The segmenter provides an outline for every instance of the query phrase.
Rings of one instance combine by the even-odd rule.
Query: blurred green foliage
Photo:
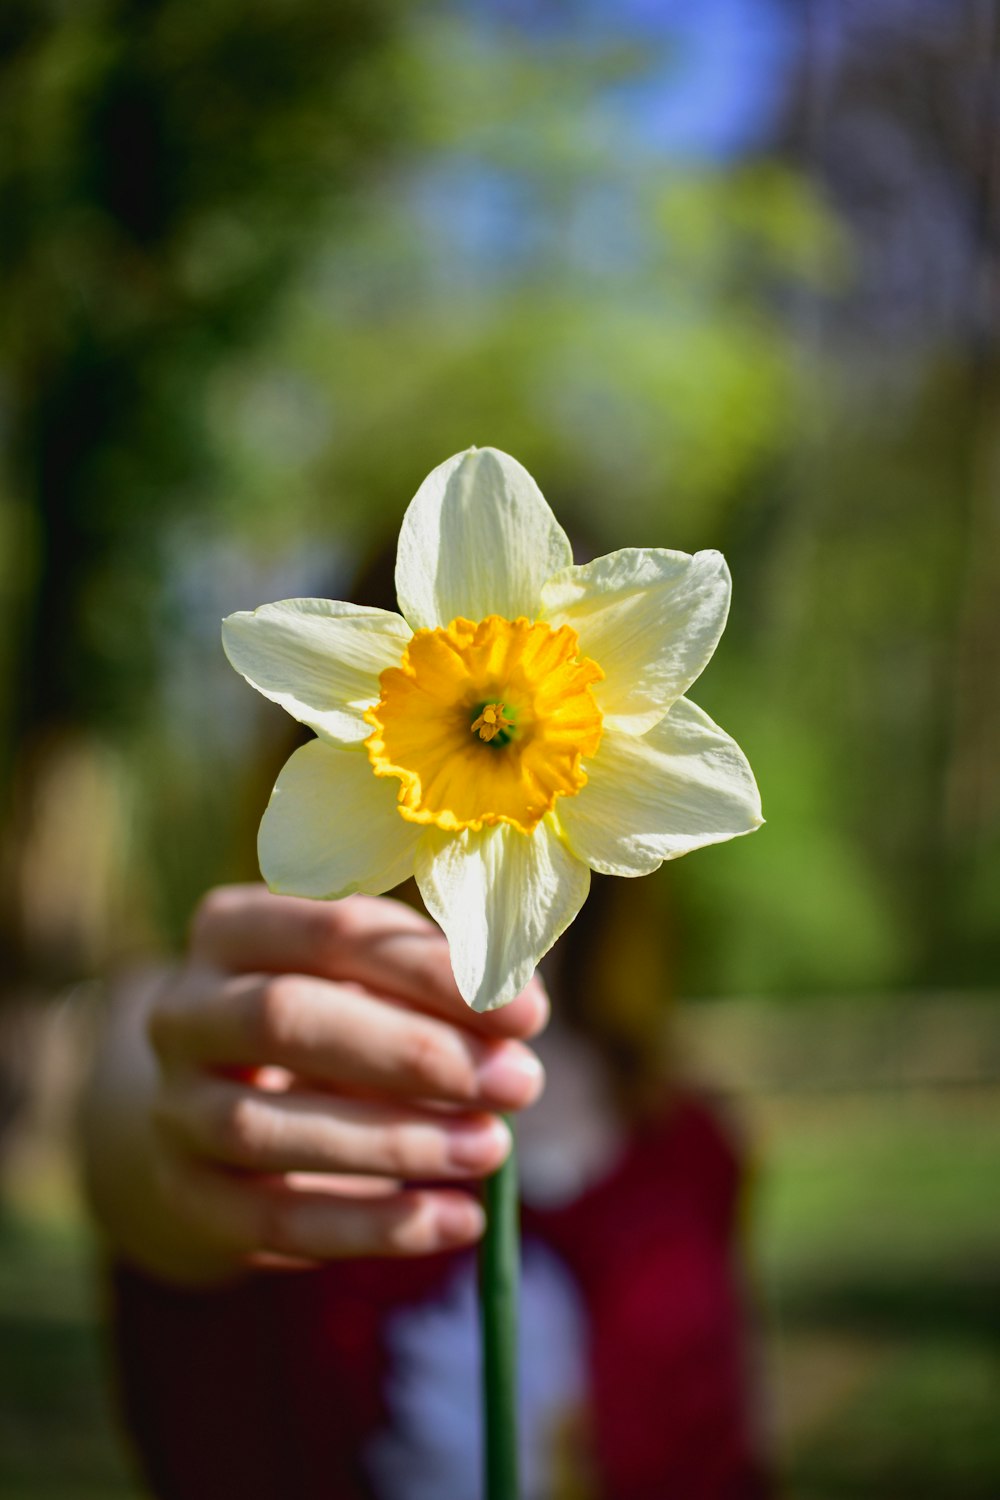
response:
[[[9,490],[31,512],[29,565],[35,575],[21,618],[27,661],[14,729],[65,718],[97,724],[128,718],[143,699],[155,657],[163,530],[173,515],[213,501],[215,439],[205,424],[205,384],[221,360],[261,336],[278,291],[310,243],[336,216],[346,184],[397,133],[385,111],[393,63],[391,9],[388,4],[148,4],[96,0],[76,6],[32,5],[7,8],[0,114],[5,145],[0,193],[3,210],[4,356],[13,438]]]
[[[357,562],[386,544],[423,473],[470,442],[508,448],[534,472],[553,504],[595,551],[631,544],[723,548],[736,578],[732,626],[695,696],[743,743],[759,773],[769,825],[756,837],[666,870],[660,888],[680,914],[679,982],[686,992],[798,992],[989,980],[1000,954],[994,919],[1000,821],[978,790],[993,744],[956,686],[970,638],[982,633],[967,566],[977,541],[971,455],[982,445],[973,388],[985,375],[962,345],[881,346],[873,336],[817,337],[848,303],[865,252],[817,176],[777,145],[711,164],[642,149],[615,122],[608,91],[644,75],[644,51],[624,35],[597,48],[567,25],[535,38],[515,26],[483,29],[463,7],[227,0],[8,6],[0,87],[3,306],[2,399],[12,439],[0,500],[0,641],[0,709],[19,789],[41,736],[68,731],[115,740],[122,868],[115,942],[177,941],[192,902],[209,881],[250,872],[249,839],[285,731],[229,677],[216,641],[219,615],[282,594],[344,591]]]

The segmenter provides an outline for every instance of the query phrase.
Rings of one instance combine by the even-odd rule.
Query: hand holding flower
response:
[[[502,1012],[479,1017],[463,1003],[452,979],[445,940],[430,922],[399,902],[361,896],[333,905],[273,896],[257,885],[210,891],[195,916],[189,953],[177,968],[116,1012],[119,1035],[90,1091],[88,1145],[92,1194],[119,1252],[171,1280],[212,1280],[266,1264],[315,1262],[346,1256],[423,1254],[472,1243],[482,1230],[482,1211],[473,1197],[446,1185],[484,1176],[499,1167],[510,1147],[508,1130],[492,1111],[518,1109],[538,1097],[542,1069],[524,1042],[544,1025],[549,1006],[538,980]]]

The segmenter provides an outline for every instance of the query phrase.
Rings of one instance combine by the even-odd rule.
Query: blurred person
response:
[[[194,916],[187,951],[173,967],[118,982],[83,1109],[83,1153],[90,1198],[107,1246],[114,1353],[125,1418],[152,1493],[163,1500],[274,1500],[474,1500],[482,1491],[474,1246],[484,1224],[474,1185],[502,1164],[511,1134],[496,1112],[517,1113],[522,1187],[521,1460],[526,1500],[748,1499],[768,1493],[756,1439],[738,1247],[744,1176],[736,1146],[708,1106],[669,1083],[664,1050],[666,942],[650,883],[594,877],[586,908],[541,965],[555,1012],[538,975],[511,1005],[486,1015],[471,1011],[456,990],[444,937],[423,913],[412,881],[393,898],[356,896],[332,904],[274,895],[251,883],[209,891]],[[389,594],[385,563],[357,591],[368,601]]]

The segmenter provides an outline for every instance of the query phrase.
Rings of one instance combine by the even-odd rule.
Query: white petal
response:
[[[386,667],[397,666],[412,633],[399,614],[323,599],[292,599],[229,615],[223,622],[223,646],[231,663],[256,689],[331,741],[346,744],[362,741],[372,731],[362,718],[364,709],[379,698],[378,676]]]
[[[648,874],[666,859],[752,831],[763,823],[759,794],[752,771],[740,747],[697,706],[683,698],[642,738],[606,731],[596,756],[586,764],[588,782],[577,796],[561,798],[557,805],[559,820],[572,850],[598,872],[624,876]]]
[[[552,827],[544,822],[529,836],[505,824],[456,835],[430,830],[418,849],[416,878],[426,906],[448,937],[453,971],[462,996],[477,1011],[491,1010],[514,999],[527,983],[537,963],[579,912],[589,890],[590,871],[571,854]]]
[[[359,891],[377,895],[401,883],[413,873],[416,849],[422,829],[402,819],[397,808],[397,781],[376,777],[364,749],[335,746],[317,738],[295,751],[280,773],[261,824],[258,839],[258,853],[262,875],[273,892],[319,898],[337,898]]]
[[[488,615],[536,617],[542,585],[550,575],[573,561],[570,544],[530,474],[514,459],[496,449],[471,449],[446,461],[427,476],[407,510],[400,529],[396,569],[396,586],[401,611],[414,628],[444,625],[459,615],[477,621]]]
[[[605,673],[605,680],[594,687],[595,696],[603,712],[615,720],[612,727],[635,734],[645,733],[695,680],[711,658],[723,630],[728,613],[731,583],[725,559],[717,551],[703,551],[693,555],[661,549],[624,549],[578,567],[570,567],[548,581],[543,590],[543,616],[554,625],[568,624],[578,631],[582,653],[593,658]]]

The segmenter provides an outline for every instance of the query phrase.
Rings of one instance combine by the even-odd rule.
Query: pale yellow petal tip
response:
[[[476,1014],[485,1014],[501,1008],[510,1003],[516,997],[512,995],[505,998],[501,997],[484,1000],[465,1001]]]
[[[748,814],[745,827],[736,830],[731,834],[724,836],[729,838],[740,837],[757,831],[767,823],[762,812],[759,808],[755,812]]]
[[[491,1012],[501,1008],[513,1002],[521,992],[524,986],[512,987],[509,983],[492,995],[475,995],[471,998],[460,989],[464,1001],[474,1012],[482,1014]]]
[[[331,891],[304,888],[304,883],[293,880],[285,881],[275,877],[268,877],[262,867],[261,874],[268,891],[274,895],[331,902],[340,900],[357,893],[364,882],[351,882],[344,886]]]
[[[227,627],[241,621],[253,619],[266,609],[273,609],[274,605],[262,605],[250,610],[241,610],[233,611],[221,619],[223,633]]]
[[[728,837],[734,838],[746,836],[758,831],[765,825],[766,821],[762,814],[758,814],[754,819],[749,820],[746,827],[735,832]]]
[[[294,881],[286,882],[273,877],[268,877],[265,871],[261,868],[261,875],[268,890],[272,895],[301,899],[305,898],[325,901],[339,899],[341,894],[329,895],[303,890],[300,884]]]
[[[490,992],[483,983],[469,982],[469,977],[458,972],[453,959],[451,966],[453,977],[461,998],[471,1011],[482,1014],[501,1008],[512,1001],[521,990],[511,990],[512,980],[509,975],[503,985]]]

